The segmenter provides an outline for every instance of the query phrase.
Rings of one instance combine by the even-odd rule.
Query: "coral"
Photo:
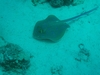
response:
[[[22,75],[25,75],[26,70],[29,68],[30,64],[30,56],[25,53],[21,47],[15,44],[9,43],[7,45],[0,47],[0,65],[3,69],[3,71],[8,72],[14,72],[18,73]]]
[[[38,4],[39,0],[31,0],[34,5],[36,6]]]
[[[68,6],[72,4],[74,0],[48,0],[48,2],[49,2],[51,6],[57,8],[55,7],[60,7],[66,5]]]
[[[37,4],[42,4],[46,2],[46,0],[31,0],[31,1],[35,7]]]
[[[84,47],[84,44],[79,44],[78,46],[80,50],[78,53],[78,56],[74,59],[81,62],[82,61],[88,62],[90,55],[89,51]]]
[[[54,75],[62,75],[63,66],[61,65],[57,65],[59,66],[56,65],[52,67],[51,68],[51,74]]]
[[[85,0],[73,0],[72,6],[73,4],[74,6],[79,4],[83,4]]]
[[[31,1],[34,5],[35,6],[38,4],[42,4],[46,2],[49,2],[50,5],[55,8],[60,7],[66,5],[67,6],[72,5],[76,5],[81,4],[85,1],[83,0],[31,0]]]
[[[71,5],[74,1],[75,0],[62,0],[64,1],[64,5],[68,5],[67,6]]]
[[[52,7],[59,7],[63,6],[64,2],[63,0],[50,0],[50,2],[49,2]]]

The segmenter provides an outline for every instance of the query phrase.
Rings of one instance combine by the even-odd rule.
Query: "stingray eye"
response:
[[[42,28],[41,30],[40,28],[39,33],[44,33],[45,32]]]
[[[37,29],[39,33],[44,33],[44,31],[42,27],[38,26]]]

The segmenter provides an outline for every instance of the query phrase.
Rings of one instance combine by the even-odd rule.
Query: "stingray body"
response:
[[[49,15],[45,20],[39,21],[36,23],[33,34],[34,36],[34,38],[41,40],[50,40],[54,42],[58,41],[63,35],[68,27],[70,26],[68,25],[64,22],[60,22],[60,20],[53,15]]]
[[[55,42],[59,41],[59,40],[64,34],[66,30],[66,29],[70,27],[66,22],[71,21],[80,17],[84,15],[86,15],[93,11],[97,9],[99,7],[96,7],[88,11],[74,17],[64,20],[59,20],[56,16],[52,15],[50,15],[45,19],[37,22],[34,28],[33,35],[34,38],[40,40],[49,40]]]

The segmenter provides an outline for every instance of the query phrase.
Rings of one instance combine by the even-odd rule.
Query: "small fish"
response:
[[[67,23],[68,22],[79,18],[92,12],[93,11],[97,10],[98,7],[96,7],[88,11],[74,17],[67,19],[63,20],[59,20],[56,16],[52,15],[50,15],[45,19],[37,22],[34,28],[33,35],[34,38],[38,40],[43,40],[47,41],[48,40],[53,42],[57,42],[61,39],[64,34],[66,30],[66,29],[70,27]]]

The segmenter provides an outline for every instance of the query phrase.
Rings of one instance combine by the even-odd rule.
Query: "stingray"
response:
[[[71,18],[63,20],[59,20],[56,16],[52,15],[50,15],[45,19],[37,22],[34,28],[33,35],[34,38],[38,40],[47,40],[51,41],[56,42],[60,40],[64,34],[66,30],[66,29],[70,27],[67,23],[68,22],[76,19],[84,15],[86,15],[93,11],[97,9],[99,7],[96,7],[86,12],[82,13],[81,14]]]

